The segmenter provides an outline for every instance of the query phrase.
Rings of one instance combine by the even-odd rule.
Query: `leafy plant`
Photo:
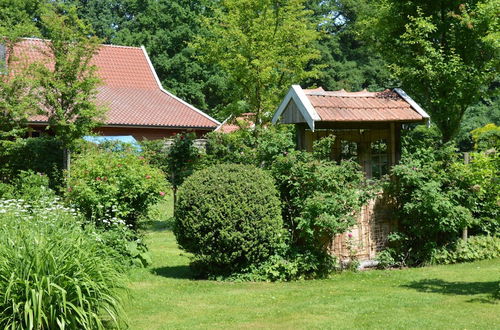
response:
[[[431,259],[431,263],[440,264],[447,264],[461,262],[469,262],[486,259],[492,259],[500,257],[500,237],[496,236],[473,236],[466,240],[460,240],[453,244],[434,250]]]
[[[279,127],[272,126],[272,127],[249,129],[241,129],[229,134],[214,132],[208,134],[207,152],[206,159],[203,161],[210,164],[225,163],[233,163],[254,165],[258,167],[267,168],[271,167],[276,157],[294,150],[295,146],[293,139],[293,132],[288,128],[283,126]]]
[[[229,275],[251,266],[265,262],[282,247],[284,235],[278,193],[274,187],[272,178],[265,172],[252,166],[238,165],[216,165],[195,173],[187,179],[179,189],[178,202],[174,215],[175,219],[174,232],[181,248],[194,254],[194,262],[192,266],[205,276]]]
[[[490,123],[482,127],[475,129],[471,131],[472,138],[474,142],[474,148],[477,150],[487,150],[492,148],[496,149],[497,152],[500,151],[500,128],[494,124]]]
[[[195,168],[195,164],[199,156],[199,150],[194,145],[194,141],[197,136],[193,133],[186,134],[182,133],[176,135],[172,144],[168,150],[167,165],[169,180],[172,185],[174,196],[174,205],[176,200],[178,188],[189,175],[191,175]]]
[[[12,141],[0,141],[0,180],[6,182],[10,182],[19,175],[21,171],[26,171],[30,170],[38,173],[42,173],[48,176],[51,188],[56,188],[62,184],[63,178],[61,167],[63,158],[62,146],[60,142],[50,137],[42,137],[38,138],[32,138],[20,139]],[[29,154],[29,158],[25,156]]]
[[[84,226],[74,211],[66,208],[54,201],[43,206],[34,206],[20,200],[0,200],[0,326],[7,329],[54,329],[59,328],[102,329],[112,326],[119,327],[122,319],[121,299],[118,290],[124,288],[120,267],[95,238],[92,226]]]
[[[122,219],[134,228],[138,227],[137,219],[141,215],[145,214],[149,206],[162,199],[168,190],[168,184],[161,170],[151,167],[142,156],[127,152],[108,152],[94,148],[82,153],[73,163],[71,176],[68,182],[69,187],[66,196],[69,202],[81,210],[88,219],[96,221],[115,218]]]

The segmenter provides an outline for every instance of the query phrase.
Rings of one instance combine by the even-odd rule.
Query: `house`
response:
[[[92,62],[97,68],[97,72],[103,83],[98,88],[97,103],[108,108],[104,124],[96,130],[97,134],[108,136],[119,136],[132,135],[136,140],[149,139],[158,139],[172,136],[180,132],[191,131],[201,136],[208,132],[212,131],[220,125],[218,121],[164,89],[155,71],[144,47],[136,47],[109,45],[101,45]],[[13,51],[16,57],[25,58],[29,61],[47,60],[45,53],[49,41],[40,39],[27,38],[20,41],[15,47]],[[30,125],[36,134],[45,130],[47,123],[46,117],[38,115],[30,119]]]
[[[251,129],[255,127],[255,113],[244,113],[236,117],[231,115],[218,126],[215,131],[222,133],[231,133],[239,130],[242,128],[249,128]]]
[[[339,161],[346,158],[354,159],[359,162],[368,177],[379,177],[388,173],[388,169],[399,161],[401,152],[400,137],[401,129],[404,124],[417,123],[428,123],[430,119],[429,115],[401,89],[387,90],[380,92],[369,92],[365,90],[359,92],[335,91],[326,91],[321,88],[313,89],[302,89],[299,85],[294,85],[287,94],[273,117],[272,123],[295,124],[297,134],[297,144],[300,149],[312,151],[314,141],[329,135],[335,135],[335,144],[332,149],[331,154],[332,159]]]
[[[297,144],[300,149],[311,151],[316,140],[332,135],[336,137],[331,152],[331,159],[338,161],[345,159],[354,159],[359,163],[368,178],[378,178],[388,173],[391,166],[399,162],[401,151],[400,137],[403,125],[415,123],[429,123],[430,116],[401,89],[386,90],[381,92],[369,92],[365,90],[359,92],[335,91],[326,91],[321,88],[313,89],[303,89],[297,85],[293,85],[275,113],[272,123],[295,124]],[[357,218],[357,225],[350,229],[349,233],[334,236],[330,247],[331,253],[344,260],[349,258],[350,250],[355,246],[357,258],[364,260],[373,259],[378,251],[385,247],[388,234],[397,226],[390,200],[381,193],[362,208]]]

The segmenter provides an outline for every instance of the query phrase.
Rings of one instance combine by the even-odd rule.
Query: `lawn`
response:
[[[457,328],[500,329],[500,304],[492,298],[491,294],[499,284],[500,260],[486,261],[466,264],[386,271],[373,271],[337,274],[330,279],[287,283],[237,283],[191,280],[188,265],[188,256],[177,248],[174,235],[162,222],[155,222],[146,235],[153,259],[153,265],[146,269],[135,269],[130,273],[129,295],[125,306],[131,329],[228,328],[274,328],[278,329],[303,328]]]

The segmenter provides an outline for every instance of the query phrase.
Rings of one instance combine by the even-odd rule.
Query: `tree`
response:
[[[7,60],[0,64],[0,140],[11,139],[26,134],[28,118],[36,113],[32,110],[37,107],[33,84],[33,77],[29,70],[30,65],[13,54],[14,44],[18,41],[5,38],[0,46],[0,57],[10,54]],[[15,65],[16,75],[9,74],[9,68]]]
[[[378,54],[372,51],[365,41],[359,37],[357,21],[359,16],[365,12],[371,10],[367,0],[309,0],[306,7],[313,11],[314,20],[317,24],[317,28],[322,34],[317,46],[321,53],[321,57],[313,62],[323,66],[321,72],[317,78],[306,80],[303,85],[312,85],[321,86],[327,90],[345,89],[351,91],[358,91],[365,88],[372,90],[382,90],[397,84],[391,77],[385,60]]]
[[[459,130],[462,119],[467,110],[485,96],[491,83],[495,78],[500,67],[499,2],[495,0],[471,0],[407,1],[384,0],[371,3],[373,11],[367,12],[361,21],[365,36],[372,42],[391,64],[391,68],[396,77],[400,79],[403,87],[427,110],[442,133],[444,142],[451,140]]]
[[[18,54],[14,54],[15,45],[19,42],[20,38],[24,36],[36,35],[38,32],[31,14],[37,10],[41,5],[41,1],[13,0],[0,3],[0,115],[0,140],[11,139],[22,135],[26,132],[28,117],[34,114],[33,109],[37,108],[34,95],[33,80],[29,64],[23,57]],[[15,75],[13,69],[15,66]]]
[[[77,5],[79,17],[91,25],[97,36],[101,38],[107,43],[134,46],[145,46],[161,82],[163,86],[171,92],[206,112],[211,112],[225,102],[225,79],[220,71],[212,65],[203,63],[195,58],[194,50],[189,45],[197,34],[204,34],[200,16],[205,15],[210,15],[202,1],[176,0],[66,0],[65,2]]]
[[[229,94],[231,103],[226,112],[237,112],[250,111],[256,113],[257,123],[268,120],[286,91],[292,84],[317,75],[317,66],[306,70],[306,64],[319,57],[319,51],[314,47],[314,43],[320,36],[310,18],[311,11],[304,9],[305,0],[223,0],[215,3],[213,17],[204,18],[203,24],[208,32],[204,35],[199,35],[193,44],[203,61],[216,64],[228,75],[230,89]]]
[[[99,123],[105,112],[104,108],[96,105],[97,87],[100,81],[96,71],[97,67],[90,62],[99,48],[99,38],[89,36],[91,32],[90,28],[77,17],[75,8],[71,7],[60,13],[56,11],[64,7],[47,9],[42,16],[42,27],[46,36],[51,40],[45,42],[45,49],[41,49],[48,61],[38,63],[36,72],[40,113],[48,116],[48,127],[54,132],[57,139],[61,141],[66,150],[70,150],[76,140],[90,133]]]

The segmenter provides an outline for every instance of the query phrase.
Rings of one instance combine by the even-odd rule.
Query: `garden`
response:
[[[0,4],[0,328],[11,329],[315,328],[498,328],[500,295],[500,137],[498,97],[498,2],[487,0],[437,6],[423,2],[377,1],[287,1],[223,0],[209,6],[195,1],[13,1]],[[375,176],[368,176],[362,162],[335,133],[315,140],[308,152],[298,144],[299,128],[272,122],[271,117],[289,87],[298,82],[311,88],[383,91],[388,86],[403,86],[431,115],[427,126],[405,122],[391,144],[402,151],[392,167],[380,162]],[[153,78],[221,121],[251,112],[253,121],[232,122],[237,127],[232,133],[192,131],[181,125],[170,127],[168,139],[138,139],[137,145],[120,142],[93,143],[84,138],[98,133],[109,109],[96,98],[106,87],[93,60],[104,42],[136,47],[145,43],[160,74]],[[364,207],[382,195],[391,207],[392,225],[374,259],[365,264],[358,256],[353,230]],[[20,60],[9,55],[29,35],[43,38],[52,63],[37,62],[13,65]],[[333,254],[332,243],[341,236],[348,255]],[[341,159],[334,159],[332,150],[340,146]],[[160,89],[160,94],[190,105]],[[354,128],[360,135],[366,128]]]
[[[272,327],[279,323],[307,327],[296,317],[288,320],[286,315],[304,312],[319,328],[330,322],[346,322],[344,317],[328,318],[329,308],[356,309],[362,324],[385,319],[380,313],[367,310],[381,304],[386,310],[402,308],[394,302],[412,296],[417,300],[407,309],[423,313],[446,300],[456,314],[475,305],[477,313],[484,313],[498,304],[499,286],[497,275],[500,255],[498,186],[495,182],[499,167],[498,148],[498,127],[491,126],[472,132],[477,147],[466,165],[451,145],[432,151],[433,138],[429,128],[418,128],[406,133],[404,159],[392,169],[391,177],[368,181],[355,161],[332,162],[325,151],[335,137],[318,140],[312,153],[295,150],[291,130],[285,127],[265,128],[257,135],[252,130],[241,130],[233,134],[209,133],[205,150],[194,146],[194,134],[178,134],[167,149],[163,141],[144,141],[139,151],[131,145],[112,143],[97,145],[82,141],[74,150],[70,174],[62,168],[63,152],[55,138],[24,139],[6,144],[1,171],[4,182],[0,186],[1,252],[1,325],[20,329],[34,323],[35,328],[74,327],[85,328],[132,327],[149,328],[156,317],[157,327],[224,326],[260,325]],[[354,223],[355,213],[379,189],[385,189],[396,202],[400,230],[390,233],[387,247],[377,256],[377,270],[359,271],[355,258],[346,265],[329,253],[328,243],[336,234],[348,231]],[[253,311],[243,317],[220,316],[225,307],[233,311],[251,305]],[[26,163],[16,157],[26,147],[37,154],[38,162]],[[202,304],[199,319],[178,316],[189,312],[193,304]],[[263,310],[258,302],[276,299],[275,310]],[[416,319],[406,316],[392,324],[398,326]],[[492,313],[478,322],[485,325],[495,321]],[[468,228],[468,239],[462,239],[463,227]],[[229,297],[234,297],[236,305],[226,306]],[[393,299],[379,301],[386,293]],[[445,327],[442,319],[433,325]],[[469,318],[459,321],[469,325]]]

